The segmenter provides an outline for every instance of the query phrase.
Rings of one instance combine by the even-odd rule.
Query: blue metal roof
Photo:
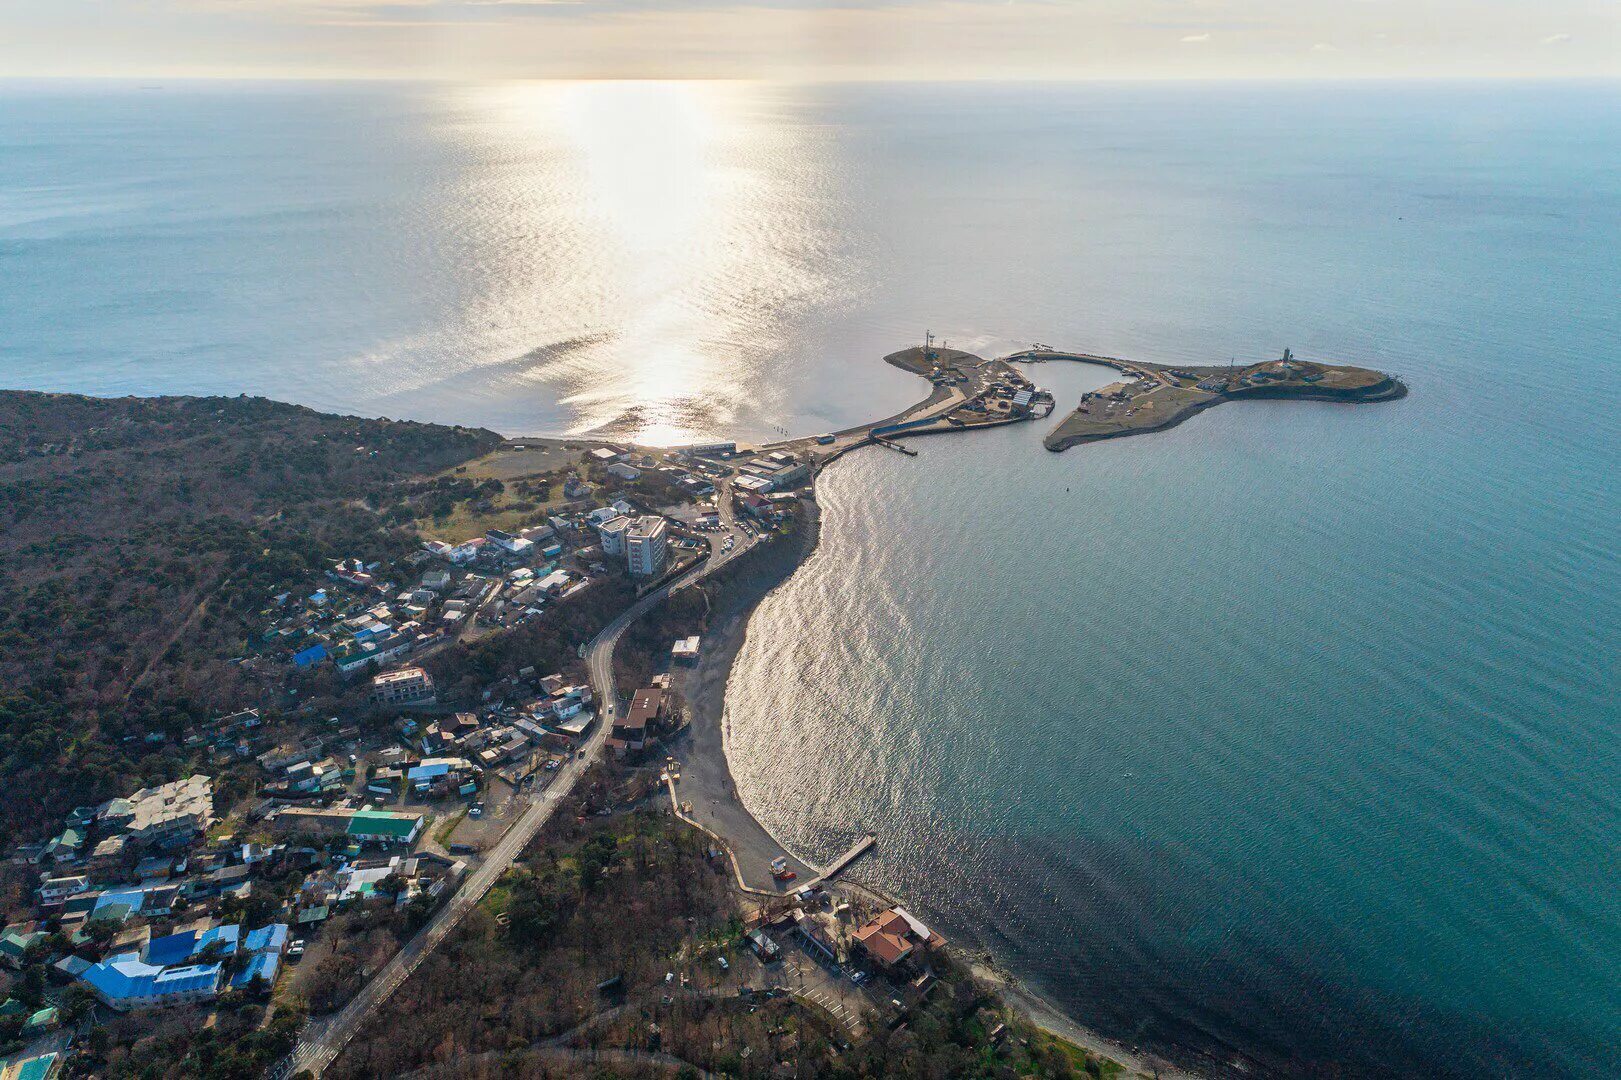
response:
[[[219,963],[166,968],[143,961],[133,952],[114,956],[87,969],[80,977],[109,1002],[128,1005],[146,1002],[161,1003],[164,998],[216,990],[222,973]]]
[[[151,939],[144,952],[148,963],[160,967],[183,962],[191,957],[196,947],[196,931],[187,931],[179,933]]]
[[[325,645],[318,643],[294,654],[293,661],[297,667],[306,667],[317,663],[326,658],[327,652]]]
[[[238,948],[241,936],[241,927],[237,924],[227,924],[199,933],[193,930],[154,939],[146,946],[145,955],[146,962],[160,966],[168,966],[185,962],[217,942],[223,946],[221,955],[234,955]]]
[[[288,924],[275,923],[250,931],[243,940],[243,948],[249,953],[262,953],[268,951],[280,952],[286,945],[289,935]]]
[[[431,764],[427,763],[411,768],[408,772],[409,780],[433,779],[449,774],[451,768],[450,764],[446,762],[435,762]]]
[[[232,988],[239,989],[249,986],[256,977],[263,979],[267,986],[273,986],[278,975],[281,959],[277,952],[264,952],[253,957],[245,968],[232,978],[231,983]]]
[[[243,931],[239,924],[225,924],[203,932],[198,938],[194,953],[200,953],[216,944],[222,945],[221,955],[229,956],[236,953]]]
[[[106,908],[115,904],[127,905],[132,912],[140,910],[145,900],[145,889],[134,889],[103,893],[95,902],[93,914],[99,914]]]
[[[217,988],[223,967],[217,963],[202,965],[195,965],[166,969],[155,977],[154,984],[156,991],[166,994],[177,994]]]

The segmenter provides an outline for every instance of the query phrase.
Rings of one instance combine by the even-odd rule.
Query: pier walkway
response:
[[[876,845],[876,835],[868,833],[857,841],[850,849],[822,871],[819,877],[805,884],[812,887],[819,885],[835,877]]]
[[[815,888],[835,878],[876,845],[876,835],[868,833],[857,840],[850,849],[825,868],[815,868],[818,875],[808,880],[781,885],[773,890],[748,884],[736,854],[726,838],[695,819],[681,801],[677,791],[678,767],[667,767],[661,776],[669,795],[672,811],[678,819],[709,837],[726,856],[731,866],[736,887],[745,894],[762,897],[781,897],[802,888]],[[802,866],[812,865],[801,860]]]

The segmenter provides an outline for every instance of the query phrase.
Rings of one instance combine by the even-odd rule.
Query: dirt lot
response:
[[[464,814],[444,839],[446,850],[453,844],[465,844],[481,850],[493,845],[519,815],[527,804],[526,796],[489,771],[486,775],[487,786],[480,796],[484,807],[481,818],[473,818],[470,813]],[[534,784],[543,784],[538,777]]]

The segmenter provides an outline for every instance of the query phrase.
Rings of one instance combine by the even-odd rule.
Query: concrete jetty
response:
[[[806,884],[812,887],[819,885],[834,878],[876,845],[876,836],[869,833],[860,838],[850,849],[822,871],[821,875]]]

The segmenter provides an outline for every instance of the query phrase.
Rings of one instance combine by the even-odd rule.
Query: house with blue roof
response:
[[[140,888],[104,892],[96,898],[90,913],[90,918],[115,918],[121,921],[142,910],[145,904],[146,890]]]
[[[259,954],[269,952],[281,953],[285,948],[289,939],[289,928],[287,924],[275,923],[250,931],[242,941],[243,950],[252,954]]]
[[[79,976],[108,1006],[121,1011],[187,1004],[214,999],[224,986],[230,989],[248,988],[257,978],[272,986],[281,969],[281,955],[289,940],[289,926],[278,922],[244,933],[240,924],[228,924],[201,931],[193,929],[151,940],[142,954],[132,952],[115,955],[85,969]],[[247,957],[245,965],[226,981],[224,959],[240,954]],[[203,955],[211,956],[206,963],[194,962]]]
[[[261,980],[266,989],[273,987],[281,967],[281,955],[276,952],[267,952],[253,956],[244,968],[230,979],[230,987],[234,990],[249,989],[254,983],[255,979]]]
[[[223,973],[223,965],[215,963],[167,967],[143,961],[137,953],[124,953],[106,959],[86,970],[80,978],[105,1004],[118,1011],[175,1006],[209,1000],[217,995]]]
[[[227,924],[202,931],[192,929],[153,939],[145,949],[144,958],[147,962],[161,966],[181,964],[214,947],[217,955],[223,957],[234,955],[238,950],[242,928],[236,924]]]
[[[299,668],[306,668],[319,663],[328,656],[328,651],[324,643],[316,643],[294,654],[292,658],[294,665]]]

